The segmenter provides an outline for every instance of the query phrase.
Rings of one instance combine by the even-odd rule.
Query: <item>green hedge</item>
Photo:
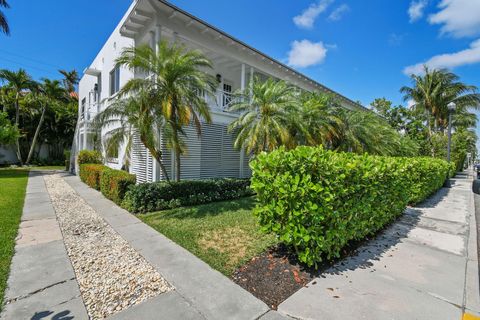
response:
[[[118,204],[121,204],[122,201],[126,192],[129,187],[135,185],[136,181],[135,175],[129,173],[124,171],[111,169],[112,168],[106,168],[102,173],[100,179],[100,190],[105,197],[113,201]]]
[[[444,160],[432,158],[420,157],[418,158],[393,158],[393,160],[400,162],[405,169],[407,174],[406,176],[409,181],[409,204],[413,205],[421,202],[440,188],[441,188],[447,178],[449,177],[452,166]]]
[[[107,168],[106,166],[99,164],[81,164],[80,166],[80,170],[79,174],[81,181],[82,181],[93,189],[100,190],[100,180],[102,172]]]
[[[98,151],[88,150],[81,150],[78,155],[78,157],[77,161],[80,166],[83,164],[102,164],[103,162],[102,156]]]
[[[140,184],[130,188],[127,192],[123,201],[122,206],[131,212],[138,213],[142,213],[167,209],[183,206],[187,206],[238,198],[254,194],[250,188],[250,181],[246,179],[224,179],[194,180],[186,180],[178,182],[160,182]]]
[[[447,175],[449,167],[448,163],[442,160],[427,158],[412,159],[374,156],[326,151],[321,148],[299,147],[291,151],[280,149],[268,154],[260,154],[251,164],[253,172],[252,187],[257,193],[258,204],[254,211],[264,231],[275,233],[283,243],[295,249],[299,260],[310,266],[315,265],[324,258],[331,259],[339,256],[341,251],[349,242],[363,239],[367,236],[375,233],[402,214],[407,204],[421,200],[442,185]]]

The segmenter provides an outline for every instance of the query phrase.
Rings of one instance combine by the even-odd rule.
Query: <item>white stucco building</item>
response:
[[[233,149],[233,136],[227,132],[227,127],[237,116],[226,111],[232,92],[245,88],[254,76],[267,78],[271,77],[288,81],[302,89],[336,94],[345,108],[362,108],[351,100],[331,90],[289,67],[240,41],[202,20],[165,1],[159,0],[135,0],[89,67],[85,71],[79,85],[79,120],[74,143],[74,151],[92,148],[92,134],[90,130],[90,123],[93,118],[128,80],[137,75],[128,70],[115,68],[115,60],[121,52],[122,48],[147,43],[154,48],[160,40],[177,41],[190,48],[200,49],[212,62],[214,66],[213,74],[220,82],[215,99],[208,99],[212,116],[212,123],[202,125],[202,136],[198,138],[193,128],[187,128],[187,137],[188,155],[182,156],[181,163],[181,179],[196,179],[216,177],[249,177],[248,156]],[[139,141],[135,141],[132,153],[129,170],[137,176],[137,182],[156,181],[162,179],[162,175],[156,162]],[[175,168],[171,151],[164,148],[164,162],[171,178],[175,176]],[[124,150],[119,150],[117,159],[109,159],[107,165],[116,168],[121,168]]]

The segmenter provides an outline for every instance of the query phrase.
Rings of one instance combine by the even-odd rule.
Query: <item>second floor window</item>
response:
[[[117,65],[110,73],[110,94],[111,96],[118,92],[120,89],[120,69]]]

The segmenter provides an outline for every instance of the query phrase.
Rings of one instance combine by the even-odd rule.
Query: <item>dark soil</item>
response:
[[[315,278],[316,273],[312,270],[308,270],[300,264],[290,252],[283,246],[279,245],[270,249],[262,254],[254,258],[244,265],[235,271],[232,277],[233,281],[247,290],[255,296],[266,303],[271,309],[276,309],[278,305],[294,293]]]
[[[305,286],[314,279],[321,276],[323,272],[341,260],[357,254],[357,249],[372,240],[370,236],[361,241],[352,242],[343,249],[340,257],[332,261],[322,263],[317,266],[317,269],[309,268],[298,261],[294,254],[283,245],[278,245],[255,257],[234,272],[232,276],[232,280],[239,285],[267,304],[271,308],[276,310],[279,304],[285,300],[301,288]],[[317,283],[312,281],[311,286]]]

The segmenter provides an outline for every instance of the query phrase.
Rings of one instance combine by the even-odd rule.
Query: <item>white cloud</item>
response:
[[[292,66],[297,67],[303,68],[318,64],[324,61],[324,60],[328,51],[322,42],[315,43],[308,40],[301,40],[292,42],[290,51],[288,54],[288,64]]]
[[[342,4],[334,10],[331,13],[328,18],[328,20],[333,21],[337,21],[341,19],[343,15],[349,11],[350,11],[350,7],[346,4]]]
[[[410,22],[414,22],[418,20],[423,17],[424,11],[425,8],[427,4],[427,0],[412,0],[410,4],[408,11],[408,13],[410,18]]]
[[[454,68],[460,66],[472,64],[476,63],[480,63],[480,39],[478,39],[470,44],[470,48],[466,49],[453,53],[437,55],[431,58],[427,61],[410,66],[406,67],[403,71],[405,75],[417,74],[421,74],[423,71],[423,65],[427,65],[429,67],[433,69],[448,68]]]
[[[474,36],[480,34],[480,0],[442,0],[438,6],[440,11],[434,14],[430,15],[428,20],[432,24],[442,24],[441,30],[442,34],[449,34],[457,37]]]
[[[302,14],[294,17],[293,20],[296,25],[301,28],[310,29],[312,28],[317,17],[328,8],[328,6],[335,0],[321,0],[316,3],[312,3],[309,7],[302,12]]]

